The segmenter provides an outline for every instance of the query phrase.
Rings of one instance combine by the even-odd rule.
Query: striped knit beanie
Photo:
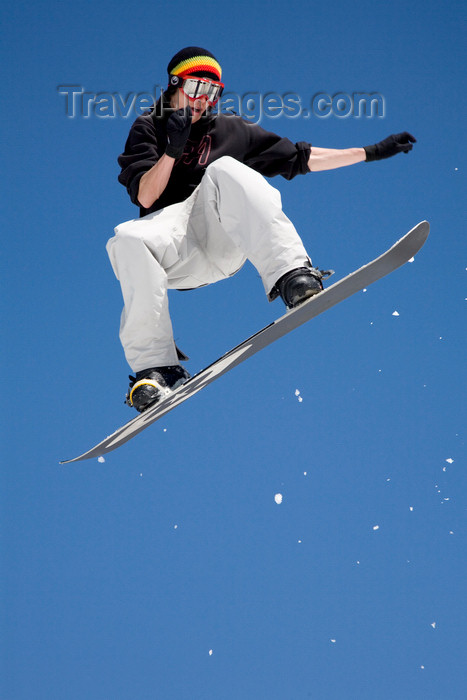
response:
[[[191,76],[209,79],[215,81],[221,81],[222,70],[220,65],[212,53],[205,49],[198,47],[186,47],[178,52],[171,60],[168,65],[167,69],[169,76],[169,85],[175,86],[187,76]],[[173,79],[173,76],[177,76],[178,80]]]

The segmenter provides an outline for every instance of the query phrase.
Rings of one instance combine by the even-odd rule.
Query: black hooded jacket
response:
[[[223,156],[230,156],[268,177],[280,175],[289,180],[297,175],[309,172],[307,163],[312,145],[306,142],[293,143],[288,139],[267,131],[258,125],[249,123],[239,116],[230,114],[207,114],[192,126],[183,154],[175,163],[170,179],[165,190],[149,209],[141,208],[137,198],[140,179],[159,159],[164,153],[167,145],[166,130],[166,121],[173,110],[162,108],[160,99],[154,110],[138,117],[132,126],[123,152],[118,159],[121,170],[118,181],[125,186],[133,203],[140,207],[140,216],[159,210],[168,205],[183,201],[188,198],[199,184],[208,165]]]

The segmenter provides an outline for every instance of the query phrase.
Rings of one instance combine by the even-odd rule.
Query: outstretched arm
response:
[[[308,162],[308,166],[310,171],[314,172],[334,169],[365,161],[366,157],[364,148],[333,149],[323,148],[312,146]]]
[[[361,148],[333,149],[320,148],[312,146],[308,162],[309,170],[314,172],[333,169],[365,161],[369,162],[374,160],[378,160],[390,157],[402,152],[407,153],[412,149],[416,140],[409,132],[401,132],[403,133],[392,135],[377,144]]]

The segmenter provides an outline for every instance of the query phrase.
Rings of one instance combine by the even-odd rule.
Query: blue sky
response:
[[[26,2],[4,7],[3,149],[5,154],[3,273],[4,383],[1,488],[1,699],[6,700],[235,700],[460,699],[465,697],[466,612],[465,281],[467,263],[464,220],[465,94],[461,3],[298,2],[136,4]],[[431,221],[432,235],[415,261],[292,334],[230,373],[100,463],[95,461],[59,467],[58,461],[84,451],[133,416],[123,404],[128,371],[118,339],[121,294],[106,256],[105,244],[117,224],[138,214],[117,179],[117,162],[133,119],[67,116],[59,85],[80,85],[87,93],[140,93],[164,81],[167,62],[179,48],[192,44],[206,45],[220,60],[227,89],[237,92],[297,92],[305,100],[319,92],[377,92],[385,97],[385,116],[380,118],[285,118],[262,120],[262,125],[287,137],[325,147],[362,146],[407,129],[419,140],[412,154],[382,162],[274,182],[315,263],[342,276],[379,254],[421,219]],[[192,293],[171,295],[171,306],[178,344],[193,358],[186,366],[193,373],[282,313],[281,303],[267,304],[257,272],[249,264],[233,279]]]

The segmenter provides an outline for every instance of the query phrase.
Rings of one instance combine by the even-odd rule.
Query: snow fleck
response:
[[[142,477],[143,475],[141,472],[139,476]]]
[[[302,540],[298,540],[298,543],[302,543]]]
[[[398,311],[396,310],[391,314],[394,316],[398,316],[400,315]]]
[[[360,561],[358,559],[356,563],[358,564],[356,565],[360,565]]]
[[[212,656],[213,652],[213,651],[211,648],[209,651],[209,655]]]
[[[331,641],[330,639],[331,643],[336,643],[336,639],[331,639]]]
[[[450,464],[451,464],[455,461],[451,458],[446,458],[448,459],[444,460]]]
[[[164,428],[163,431],[164,433],[167,432],[167,428]]]
[[[422,665],[421,664],[420,669],[424,670],[426,668],[424,667],[426,666]]]
[[[450,531],[449,534],[452,535],[455,533],[452,531]]]
[[[411,263],[413,263],[415,259],[413,256],[408,262]]]
[[[365,293],[367,290],[365,287],[362,291]]]
[[[300,394],[300,392],[297,388],[295,391],[295,395],[298,399],[299,402],[302,402],[303,400],[303,399]]]
[[[434,623],[431,623],[432,628],[435,629],[436,627],[436,622],[432,622]]]
[[[103,456],[99,456],[101,457],[98,457],[98,462],[101,463],[105,463],[105,458]]]
[[[177,523],[175,526],[174,524],[174,529],[177,529],[178,527]]]
[[[274,499],[276,503],[277,504],[281,504],[283,499],[283,498],[282,494],[278,493],[276,495],[275,493]]]
[[[448,501],[451,499],[448,497],[443,499],[444,501]]]
[[[307,471],[303,472],[304,476],[307,476],[307,472],[305,472]]]
[[[447,467],[445,465],[442,469],[443,472],[446,472],[447,471]]]
[[[412,513],[414,509],[413,506],[410,506],[409,509]]]
[[[379,527],[379,525],[375,525],[374,527],[373,525],[373,531],[379,530],[380,525]]]
[[[389,482],[391,481],[391,478],[387,478],[386,481]]]

